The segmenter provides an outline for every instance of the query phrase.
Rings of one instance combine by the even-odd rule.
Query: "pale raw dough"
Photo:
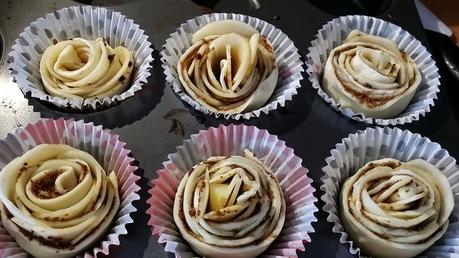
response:
[[[282,190],[273,173],[256,158],[252,152],[246,150],[244,156],[212,157],[207,160],[196,165],[185,175],[180,184],[177,191],[173,209],[174,220],[184,238],[196,253],[204,257],[244,258],[255,257],[264,252],[279,234],[284,224],[285,218],[286,206]],[[225,181],[230,182],[228,187],[237,193],[229,199],[228,206],[213,210],[208,207],[212,192],[209,190],[213,184],[218,184]]]
[[[72,257],[82,252],[101,238],[110,226],[118,210],[120,203],[117,178],[114,172],[107,174],[101,166],[90,154],[66,145],[40,144],[7,164],[0,172],[0,211],[3,226],[22,248],[31,255],[40,258],[55,258]],[[72,247],[54,247],[48,244],[44,245],[37,239],[47,239],[54,243],[61,242],[69,245]],[[25,235],[24,231],[31,233],[33,232],[34,238]]]
[[[369,255],[376,258],[406,258],[413,257],[426,250],[445,233],[449,223],[449,217],[454,207],[454,198],[448,179],[435,167],[426,161],[418,159],[404,163],[394,159],[383,159],[367,163],[351,177],[347,179],[341,189],[340,202],[340,217],[345,229],[349,236],[363,252],[363,255]]]
[[[271,96],[277,83],[278,75],[278,67],[276,63],[274,51],[267,39],[259,34],[254,28],[249,25],[239,21],[226,20],[210,23],[193,34],[193,43],[180,58],[177,69],[180,80],[186,92],[195,100],[210,111],[225,114],[232,114],[252,111],[263,106]]]
[[[88,98],[98,98],[111,97],[122,93],[129,87],[134,65],[133,55],[126,47],[120,46],[113,49],[101,38],[92,41],[79,38],[68,40],[60,42],[47,48],[41,59],[40,66],[41,77],[45,88],[49,94],[65,98],[73,98],[77,99]]]
[[[322,81],[323,88],[329,96],[339,103],[341,108],[350,108],[356,113],[363,113],[366,117],[381,118],[394,118],[407,107],[414,95],[421,81],[421,75],[417,66],[411,58],[399,49],[393,41],[381,37],[365,34],[359,31],[352,31],[343,44],[333,49],[328,58],[324,70]]]

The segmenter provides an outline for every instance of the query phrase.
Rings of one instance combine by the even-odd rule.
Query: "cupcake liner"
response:
[[[355,134],[351,134],[340,143],[336,145],[335,149],[331,150],[331,156],[326,159],[327,165],[322,169],[326,174],[321,178],[322,184],[320,188],[324,193],[321,198],[325,203],[323,210],[328,213],[327,221],[333,223],[333,227],[332,231],[341,235],[340,242],[349,246],[349,250],[351,254],[358,254],[361,258],[359,247],[351,241],[345,231],[340,219],[338,204],[338,199],[342,183],[349,177],[365,164],[370,161],[385,158],[393,158],[404,162],[419,158],[423,159],[435,166],[446,175],[453,191],[455,203],[456,204],[450,218],[450,223],[447,231],[440,240],[420,255],[420,257],[452,257],[459,252],[459,167],[453,157],[437,143],[431,141],[427,138],[409,131],[396,128],[381,128],[368,128],[364,131],[359,131]]]
[[[239,14],[227,13],[212,13],[199,16],[189,20],[181,25],[176,31],[170,35],[163,47],[161,54],[162,67],[163,67],[166,80],[171,86],[174,92],[184,101],[200,112],[213,115],[218,118],[222,116],[226,119],[233,119],[238,120],[242,118],[247,119],[254,117],[258,117],[263,113],[267,114],[270,111],[285,106],[285,102],[291,100],[293,96],[297,94],[297,88],[301,87],[300,82],[303,78],[301,73],[304,71],[298,50],[290,38],[284,33],[272,25],[264,21],[257,18]],[[237,20],[248,24],[255,28],[270,41],[275,52],[277,64],[279,68],[279,78],[275,89],[271,97],[264,106],[256,110],[244,113],[232,114],[223,114],[214,112],[209,110],[200,104],[187,94],[180,82],[177,70],[177,64],[182,54],[191,46],[192,34],[205,25],[212,22],[221,20]]]
[[[114,219],[111,227],[106,234],[94,247],[90,246],[84,253],[79,255],[79,257],[89,258],[96,257],[100,253],[109,255],[109,245],[120,245],[119,236],[127,234],[126,225],[132,223],[131,213],[138,211],[131,202],[141,199],[137,192],[141,189],[136,182],[141,178],[133,173],[137,170],[137,167],[129,164],[135,160],[128,156],[131,152],[125,148],[125,143],[120,141],[118,135],[111,133],[111,131],[102,129],[102,126],[96,126],[91,123],[85,123],[83,120],[75,121],[73,119],[67,120],[62,119],[57,120],[43,119],[33,124],[29,124],[23,128],[19,128],[4,139],[0,140],[0,169],[2,168],[13,159],[21,155],[32,148],[43,143],[66,144],[89,153],[101,164],[106,171],[115,171],[118,179],[121,205],[118,212]],[[2,226],[0,222],[0,257],[9,257],[14,254],[14,257],[28,257],[27,253],[19,247],[15,241]]]
[[[434,105],[434,101],[437,97],[440,83],[438,69],[431,55],[421,43],[420,41],[397,25],[377,18],[360,15],[351,15],[336,18],[326,24],[320,29],[309,47],[306,62],[308,78],[312,85],[318,92],[319,96],[321,97],[336,110],[340,112],[344,115],[354,120],[370,124],[387,125],[393,125],[409,123],[419,120],[421,116],[425,116]],[[380,119],[368,117],[361,113],[355,113],[349,108],[342,109],[339,104],[324,91],[321,86],[322,73],[326,62],[331,51],[336,47],[342,44],[349,33],[355,28],[367,34],[376,35],[393,40],[398,46],[402,50],[412,58],[417,65],[422,75],[422,80],[413,98],[405,110],[396,117],[391,119]]]
[[[151,207],[146,212],[151,216],[148,224],[152,226],[152,234],[159,237],[158,242],[165,245],[165,251],[175,253],[175,257],[192,257],[196,256],[181,235],[174,222],[172,211],[176,191],[183,175],[194,165],[212,156],[223,155],[242,155],[244,149],[249,148],[267,166],[274,172],[284,192],[287,207],[285,224],[279,236],[261,256],[266,257],[297,257],[296,250],[305,250],[304,242],[310,242],[309,233],[314,232],[311,223],[317,221],[313,213],[318,210],[314,203],[318,200],[312,195],[315,190],[311,184],[312,180],[307,176],[308,170],[302,166],[302,160],[294,154],[293,149],[286,146],[284,141],[279,140],[277,136],[271,135],[265,130],[261,130],[253,126],[237,125],[221,126],[217,128],[211,128],[193,135],[181,146],[177,148],[177,152],[168,156],[168,161],[163,163],[163,168],[157,171],[158,177],[151,182],[153,188],[148,192],[152,195],[147,202]]]
[[[32,97],[51,103],[59,107],[79,110],[92,111],[99,110],[126,99],[142,88],[150,74],[153,50],[147,36],[141,28],[130,19],[120,13],[105,8],[86,6],[74,6],[54,11],[33,22],[20,33],[13,46],[8,59],[11,75],[25,95],[30,92]],[[45,50],[55,42],[76,37],[80,37],[89,40],[94,40],[100,37],[105,38],[111,47],[122,45],[128,48],[133,54],[135,62],[131,86],[124,92],[113,97],[95,98],[87,98],[82,100],[65,98],[50,95],[46,91],[42,82],[39,67],[41,57]]]

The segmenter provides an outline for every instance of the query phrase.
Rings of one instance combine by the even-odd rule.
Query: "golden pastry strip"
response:
[[[47,48],[41,59],[40,66],[40,73],[44,85],[49,94],[56,96],[67,98],[74,98],[78,99],[95,97],[102,98],[107,96],[110,97],[124,92],[129,86],[134,64],[132,53],[126,47],[120,46],[113,49],[101,38],[91,41],[79,38],[68,40],[60,42]]]

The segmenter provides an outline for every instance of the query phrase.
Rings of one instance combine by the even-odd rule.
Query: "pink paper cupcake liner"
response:
[[[165,251],[175,253],[175,257],[195,257],[196,255],[182,237],[174,222],[172,209],[177,188],[183,175],[194,165],[212,156],[227,155],[242,155],[244,149],[250,149],[268,167],[274,172],[284,192],[287,207],[285,223],[280,235],[262,255],[262,257],[297,257],[297,250],[305,251],[305,243],[312,242],[309,233],[315,232],[311,223],[317,221],[314,213],[318,210],[314,203],[318,200],[313,195],[316,189],[311,185],[312,179],[307,176],[308,171],[302,164],[302,159],[295,155],[293,149],[286,146],[284,141],[278,139],[278,137],[270,134],[265,130],[261,130],[254,126],[232,125],[226,126],[222,125],[217,128],[209,128],[191,136],[191,139],[184,141],[183,145],[177,148],[177,152],[168,156],[168,160],[163,163],[163,168],[157,171],[158,178],[151,181],[152,187],[149,192],[152,196],[146,201],[151,207],[146,211],[150,216],[149,224],[152,228],[152,234],[158,237],[158,242],[165,245]]]
[[[132,204],[132,202],[141,198],[138,194],[140,187],[136,182],[141,178],[133,173],[139,168],[130,164],[135,160],[127,155],[132,151],[125,148],[126,143],[120,141],[118,135],[114,134],[109,130],[103,129],[102,126],[96,126],[92,123],[85,123],[83,120],[75,121],[73,119],[65,120],[61,118],[57,120],[43,119],[33,124],[29,124],[23,128],[19,128],[4,139],[0,140],[0,169],[2,168],[13,159],[21,155],[32,148],[43,143],[62,144],[66,144],[89,153],[99,161],[106,171],[115,171],[117,175],[121,202],[119,210],[113,221],[113,225],[107,232],[105,237],[93,247],[89,247],[86,251],[77,257],[91,258],[96,257],[100,253],[109,255],[109,245],[120,245],[119,236],[127,234],[126,225],[132,223],[131,213],[138,211]],[[19,246],[3,227],[0,222],[0,257],[28,257],[28,254],[23,250]]]

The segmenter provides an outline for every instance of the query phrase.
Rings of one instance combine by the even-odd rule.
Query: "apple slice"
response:
[[[208,186],[210,186],[209,190],[209,210],[212,211],[216,211],[225,207],[226,204],[229,196],[226,195],[227,190],[229,185],[227,184],[218,184],[212,183]]]
[[[240,189],[241,188],[242,180],[239,175],[240,174],[236,174],[233,179],[232,181],[235,181],[230,197],[226,206],[227,207],[234,205]],[[231,184],[230,185],[231,187]]]
[[[204,219],[213,221],[218,222],[224,222],[232,220],[245,210],[250,204],[250,202],[245,202],[245,203],[233,205],[228,207],[226,207],[217,211],[212,211],[204,215]]]
[[[256,29],[246,23],[240,21],[234,20],[223,20],[221,21],[216,21],[208,24],[197,31],[192,35],[192,42],[195,43],[200,40],[208,36],[215,35],[221,35],[229,33],[237,33],[247,38],[249,38],[254,34],[259,32]]]
[[[211,183],[209,186],[209,205],[210,211],[215,211],[234,205],[243,181],[239,175],[240,174],[235,174],[229,184],[215,183]]]

